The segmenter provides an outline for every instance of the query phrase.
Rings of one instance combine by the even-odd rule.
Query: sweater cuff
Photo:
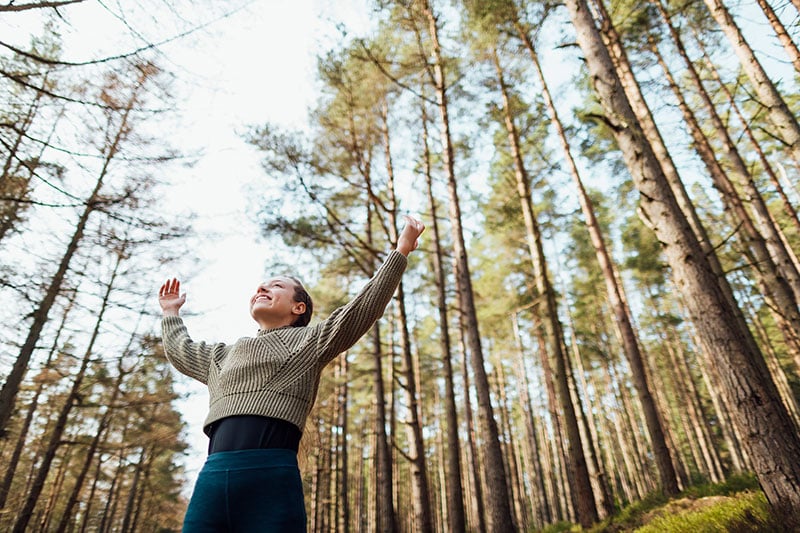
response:
[[[402,273],[406,269],[408,261],[407,257],[398,251],[396,250],[392,250],[387,257],[384,263],[383,268],[393,271],[398,270]]]
[[[176,327],[182,325],[183,325],[183,321],[182,317],[178,316],[163,316],[161,322],[162,328]]]

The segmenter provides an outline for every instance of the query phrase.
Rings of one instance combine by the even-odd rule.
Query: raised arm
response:
[[[407,255],[418,247],[418,238],[424,230],[423,222],[407,216],[406,224],[399,237],[396,249],[390,253],[384,263],[357,296],[347,304],[337,309],[323,322],[319,325],[320,331],[318,346],[321,360],[327,362],[355,344],[383,314],[399,283],[407,265]]]
[[[219,360],[224,356],[225,344],[220,343],[214,344],[193,341],[189,335],[187,329],[179,315],[180,309],[186,301],[186,293],[180,294],[180,281],[174,278],[162,284],[159,293],[159,303],[161,307],[163,316],[162,323],[162,338],[166,357],[173,366],[180,372],[205,384],[207,383],[210,364],[215,359]]]

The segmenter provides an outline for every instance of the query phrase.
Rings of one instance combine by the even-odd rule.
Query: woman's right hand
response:
[[[406,224],[399,236],[396,248],[401,254],[408,256],[409,253],[418,247],[418,239],[425,228],[424,224],[421,221],[406,215],[405,218]]]
[[[163,316],[179,316],[179,311],[186,300],[186,294],[180,294],[180,281],[175,278],[168,280],[160,287],[159,294],[159,303],[161,307]]]

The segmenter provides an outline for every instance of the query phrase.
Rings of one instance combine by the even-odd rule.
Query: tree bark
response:
[[[462,359],[462,364],[464,393],[464,409],[468,440],[469,464],[468,474],[471,478],[473,486],[472,494],[474,498],[474,528],[479,533],[486,533],[486,528],[483,483],[481,476],[481,464],[480,454],[476,443],[477,438],[474,421],[470,390],[469,361],[465,338],[465,318],[459,313],[460,333],[460,343]]]
[[[756,0],[767,18],[781,44],[784,48],[796,72],[800,75],[800,51],[790,36],[787,30],[767,0]]]
[[[519,330],[518,315],[516,311],[512,316],[512,326],[518,355],[515,367],[517,378],[520,382],[519,392],[524,414],[526,442],[525,450],[529,450],[527,460],[529,472],[529,483],[534,488],[532,496],[536,516],[534,526],[540,528],[551,522],[553,518],[544,481],[545,475],[540,463],[540,458],[543,452],[538,439],[534,417],[533,405],[529,394],[530,386],[524,363],[525,359]]]
[[[13,533],[24,533],[30,520],[49,473],[50,468],[67,427],[67,423],[70,412],[79,399],[82,385],[92,357],[95,343],[99,335],[106,311],[109,305],[111,294],[123,259],[119,255],[109,280],[106,285],[103,297],[87,347],[82,358],[80,367],[74,379],[72,386],[60,411],[55,425],[52,431],[36,476],[18,516],[13,528]]]
[[[798,234],[800,234],[800,218],[792,202],[788,197],[780,182],[779,177],[768,160],[749,123],[745,118],[731,91],[721,78],[718,70],[710,59],[701,40],[696,37],[695,42],[702,51],[705,62],[705,66],[726,96],[729,104],[733,110],[752,146],[758,155],[762,167],[769,177],[772,184],[781,201],[784,212]],[[800,266],[795,260],[795,268],[800,270]],[[792,250],[788,243],[784,242],[784,246]]]
[[[104,162],[91,193],[86,201],[82,212],[76,224],[74,232],[55,273],[48,285],[43,298],[31,315],[33,319],[26,338],[0,392],[0,438],[5,434],[8,422],[13,412],[17,393],[27,368],[51,309],[61,289],[71,261],[76,252],[81,241],[90,216],[98,207],[99,194],[112,161],[129,131],[128,119],[147,75],[143,73],[134,89],[124,109],[112,141],[107,147]]]
[[[678,102],[694,142],[695,148],[703,161],[730,214],[735,218],[734,225],[742,229],[743,241],[753,259],[754,271],[764,289],[764,293],[790,353],[796,361],[800,361],[800,314],[793,286],[799,284],[790,281],[800,281],[773,223],[759,192],[755,188],[748,170],[726,129],[702,83],[662,3],[658,1],[656,6],[659,10],[687,67],[687,71],[711,118],[713,126],[725,151],[725,158],[739,176],[740,181],[745,183],[745,189],[762,222],[761,226],[768,231],[775,257],[781,257],[784,268],[780,268],[773,259],[764,236],[755,225],[735,187],[717,160],[711,146],[694,114],[686,102],[655,42],[651,40],[650,47],[660,65]],[[792,279],[783,274],[790,274]]]
[[[425,448],[420,417],[420,409],[418,400],[417,379],[414,367],[406,313],[404,284],[401,280],[397,290],[397,304],[400,334],[400,345],[403,361],[404,388],[407,394],[409,416],[406,422],[410,442],[414,454],[410,457],[414,507],[415,511],[415,529],[425,533],[433,531],[433,514],[430,503],[430,484],[426,460]],[[396,244],[398,233],[397,206],[394,182],[394,173],[390,148],[387,113],[384,107],[382,132],[387,174],[390,207],[388,211],[389,217],[390,239]]]

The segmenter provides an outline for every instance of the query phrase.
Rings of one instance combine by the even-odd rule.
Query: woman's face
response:
[[[294,301],[295,284],[289,277],[277,277],[259,285],[255,293],[250,300],[250,314],[256,321],[267,320],[271,323],[282,322],[285,318],[290,325],[297,316],[301,315],[305,310],[305,303]]]

